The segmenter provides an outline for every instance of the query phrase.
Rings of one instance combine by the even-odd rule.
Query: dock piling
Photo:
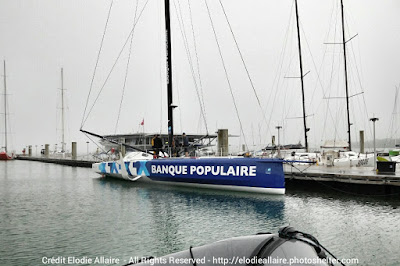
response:
[[[217,135],[218,133],[218,151],[220,156],[227,156],[229,152],[228,149],[228,129],[219,129]]]
[[[72,159],[76,160],[77,158],[77,144],[76,142],[72,142],[72,150],[71,148],[72,154]]]
[[[47,158],[49,155],[49,144],[45,144],[45,149],[44,154]]]
[[[125,146],[121,144],[121,149],[120,147],[122,155],[124,157],[126,153],[126,148]],[[120,143],[126,144],[124,143],[126,143],[125,138],[120,138]],[[170,152],[169,154],[171,154]]]
[[[362,130],[361,129],[359,133],[360,135],[360,153],[364,153],[364,131]]]

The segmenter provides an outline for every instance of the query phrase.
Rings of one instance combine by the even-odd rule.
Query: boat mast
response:
[[[309,129],[307,129],[306,120],[305,101],[304,87],[303,78],[304,78],[303,73],[302,59],[301,46],[300,36],[299,23],[298,8],[297,4],[297,0],[295,0],[296,19],[297,27],[298,44],[299,56],[300,73],[301,87],[302,90],[303,116],[304,133],[305,139],[305,148],[307,153],[308,151],[308,142],[307,133]]]
[[[65,135],[64,130],[65,132],[64,123],[64,95],[63,78],[63,68],[61,68],[61,102],[62,108],[61,106],[62,112],[62,116],[61,114],[62,120],[62,148],[61,152],[65,152]]]
[[[5,151],[7,154],[7,104],[6,97],[7,93],[6,84],[6,65],[5,60],[3,61],[4,67],[4,77],[3,75],[4,81],[4,114],[5,120],[4,118],[5,130]]]
[[[344,66],[345,78],[346,98],[347,112],[348,132],[348,140],[349,150],[351,150],[351,128],[350,130],[351,125],[350,121],[349,104],[348,85],[347,69],[346,52],[345,30],[344,27],[344,15],[343,0],[341,0],[341,7],[342,27],[342,37],[344,56]]]
[[[165,6],[165,20],[166,42],[166,59],[167,77],[166,75],[167,83],[167,90],[168,112],[168,146],[171,147],[172,145],[174,131],[173,130],[173,107],[172,103],[173,99],[172,82],[172,62],[171,43],[171,39],[170,16],[170,0],[165,0],[164,4]]]

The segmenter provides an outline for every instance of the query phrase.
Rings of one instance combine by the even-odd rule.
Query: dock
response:
[[[77,167],[91,168],[93,163],[96,161],[85,160],[79,159],[64,158],[56,157],[49,157],[41,156],[43,157],[26,156],[22,156],[20,155],[15,158],[18,160],[35,161],[40,162],[57,164],[70,166]]]
[[[400,172],[388,173],[379,173],[372,167],[333,167],[313,165],[304,166],[306,165],[284,165],[285,178],[286,184],[289,189],[295,187],[309,188],[314,187],[323,187],[327,189],[335,190],[352,194],[379,195],[388,195],[395,194],[400,195]]]

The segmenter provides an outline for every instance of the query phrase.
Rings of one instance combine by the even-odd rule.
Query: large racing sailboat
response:
[[[137,182],[143,181],[174,185],[199,187],[262,193],[281,194],[285,194],[285,182],[283,168],[283,160],[274,159],[249,158],[234,156],[236,157],[178,158],[171,158],[153,159],[153,155],[143,150],[139,150],[135,147],[135,151],[130,152],[124,157],[120,156],[120,161],[114,161],[95,163],[92,167],[95,172],[105,176],[115,177]],[[169,139],[168,143],[172,144],[174,133],[173,113],[174,107],[172,93],[172,66],[170,12],[170,0],[164,0],[165,16],[166,48],[167,87],[168,95],[167,99],[168,117],[168,133]],[[130,146],[80,128],[83,133],[120,145]]]

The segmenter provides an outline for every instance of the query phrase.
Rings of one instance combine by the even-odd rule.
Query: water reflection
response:
[[[285,197],[274,195],[259,195],[204,189],[196,189],[181,187],[127,182],[108,178],[93,179],[94,188],[97,186],[102,189],[110,189],[116,192],[124,198],[128,196],[132,205],[140,206],[140,210],[136,210],[136,216],[140,215],[146,223],[141,222],[140,226],[148,230],[143,234],[150,234],[153,241],[151,248],[143,251],[145,254],[136,255],[160,255],[181,250],[191,245],[200,245],[230,237],[269,231],[275,231],[282,223],[284,213]]]

